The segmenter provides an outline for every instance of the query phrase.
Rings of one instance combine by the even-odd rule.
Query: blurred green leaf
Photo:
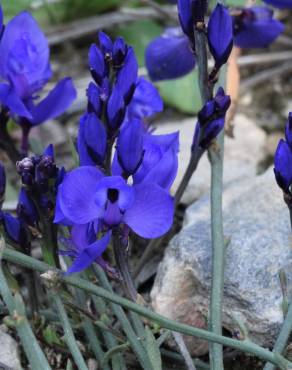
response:
[[[43,330],[43,333],[42,333],[45,340],[49,345],[58,344],[58,345],[62,345],[62,343],[59,338],[59,337],[56,332],[56,331],[53,326],[49,325]]]
[[[16,201],[18,197],[18,193],[17,191],[12,185],[10,181],[6,181],[5,199],[5,203],[12,202]]]
[[[157,86],[163,99],[165,104],[175,108],[185,113],[192,114],[196,113],[200,109],[202,104],[200,95],[199,91],[198,80],[198,73],[196,68],[193,72],[182,78],[173,80],[164,81],[157,83]]]
[[[163,31],[162,27],[160,26],[154,21],[148,20],[150,21],[141,21],[132,23],[125,26],[121,26],[116,29],[113,34],[115,36],[120,36],[124,37],[127,43],[134,47],[135,52],[140,66],[144,66],[144,57],[145,49],[150,42]]]

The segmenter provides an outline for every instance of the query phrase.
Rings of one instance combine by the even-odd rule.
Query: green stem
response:
[[[217,140],[215,148],[211,147],[209,150],[209,156],[211,164],[211,225],[213,257],[212,274],[212,281],[210,305],[209,328],[211,331],[222,336],[222,305],[223,297],[224,275],[225,248],[223,232],[222,209],[222,196],[223,158],[224,133],[221,133]],[[211,342],[210,347],[210,359],[211,369],[223,370],[223,350],[222,346]]]
[[[225,250],[223,231],[222,208],[222,197],[223,159],[224,133],[221,133],[217,141],[208,149],[211,166],[211,223],[212,245],[212,282],[210,304],[209,329],[218,335],[222,335],[222,305],[224,277],[224,248]],[[207,42],[204,28],[195,30],[195,44],[198,63],[199,83],[202,100],[204,104],[213,97],[213,85],[209,85],[207,49],[206,44]],[[217,343],[210,343],[210,360],[211,370],[224,370],[223,357],[223,346]]]
[[[25,307],[20,295],[16,293],[14,297],[10,290],[5,277],[2,269],[2,265],[0,263],[0,291],[2,298],[6,305],[9,311],[11,318],[14,319],[15,328],[23,346],[26,356],[30,364],[32,370],[52,370],[40,346],[25,315]]]
[[[54,302],[57,309],[58,315],[61,323],[63,327],[65,338],[65,340],[68,346],[76,364],[79,370],[88,370],[87,366],[85,362],[78,346],[71,326],[66,312],[61,299],[58,294],[54,293],[52,296]]]
[[[128,340],[140,363],[145,370],[152,370],[152,365],[144,348],[140,341],[137,338],[136,334],[133,329],[126,315],[120,305],[114,304],[111,303],[111,307],[114,313],[118,319]],[[103,287],[108,293],[113,294],[112,288],[103,270],[99,266],[95,266],[94,270],[95,270],[98,279]]]
[[[112,292],[97,286],[83,279],[78,278],[74,276],[64,276],[60,270],[55,269],[56,275],[53,279],[72,285],[89,293],[100,297],[113,303],[117,307],[122,306],[127,309],[137,313],[142,316],[160,325],[161,328],[179,332],[183,334],[192,336],[246,352],[256,356],[265,361],[271,362],[277,366],[282,370],[287,370],[288,366],[292,367],[292,363],[287,360],[282,356],[265,349],[247,339],[242,341],[223,336],[201,329],[177,322],[165,317],[127,299],[123,298]],[[3,258],[10,262],[44,273],[51,269],[51,266],[14,250],[8,248],[3,251]]]

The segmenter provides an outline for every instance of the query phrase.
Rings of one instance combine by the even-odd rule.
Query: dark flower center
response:
[[[118,200],[119,196],[119,191],[117,189],[109,188],[107,191],[107,196],[108,200],[112,203],[114,203]]]

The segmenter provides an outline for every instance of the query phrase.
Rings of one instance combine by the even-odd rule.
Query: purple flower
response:
[[[290,112],[288,118],[285,128],[285,135],[286,141],[281,139],[276,150],[274,161],[274,170],[277,183],[280,188],[286,193],[288,193],[292,182],[292,112]]]
[[[179,148],[179,132],[163,135],[153,135],[149,133],[144,133],[143,138],[143,159],[135,173],[133,175],[133,180],[134,184],[147,183],[154,183],[169,191],[173,183],[177,173],[178,167],[178,160],[177,156]],[[112,168],[112,172],[116,175],[123,175],[123,170],[117,159],[117,155],[115,155]]]
[[[225,95],[224,89],[220,87],[217,92],[215,97],[211,100],[206,103],[198,114],[198,120],[195,131],[192,147],[193,152],[197,147],[201,147],[203,149],[207,149],[208,147],[221,131],[223,129],[225,120],[225,116],[231,102],[229,96]]]
[[[145,54],[145,61],[149,76],[154,81],[172,79],[184,76],[192,70],[195,66],[195,57],[190,47],[188,38],[182,34],[180,30],[176,28],[168,28],[162,35],[155,39],[147,46]]]
[[[65,177],[58,191],[58,208],[55,214],[55,222],[61,222],[65,218],[74,224],[86,224],[92,222],[99,221],[103,227],[111,228],[123,223],[127,225],[137,234],[142,237],[149,238],[155,238],[160,236],[167,232],[172,225],[174,208],[172,197],[163,189],[154,183],[141,183],[137,185],[129,186],[123,178],[118,176],[105,177],[99,170],[92,166],[83,166],[68,173]]]
[[[67,250],[58,252],[62,255],[66,255],[72,257],[74,261],[65,274],[66,275],[79,272],[84,270],[89,267],[92,263],[97,262],[99,264],[101,256],[109,243],[111,235],[110,231],[104,234],[105,235],[96,241],[96,235],[97,231],[96,226],[93,222],[88,224],[80,225],[74,225],[71,230],[71,239],[63,240],[67,247]]]
[[[277,8],[284,9],[292,9],[292,4],[291,0],[263,0],[265,3],[273,6]]]
[[[266,7],[250,7],[252,8],[243,9],[240,15],[233,17],[234,39],[235,45],[241,48],[261,48],[269,46],[279,35],[283,32],[284,28],[283,24],[277,20],[273,18],[273,14],[272,10]]]
[[[35,104],[37,93],[41,90],[51,77],[52,73],[49,61],[49,49],[47,39],[32,16],[26,12],[22,12],[9,21],[4,31],[0,44],[0,52],[1,56],[0,67],[0,74],[3,80],[8,82],[0,84],[0,100],[3,106],[7,107],[12,113],[20,117],[25,118],[26,125],[31,126],[37,125],[64,112],[70,105],[77,95],[71,79],[67,78],[60,81],[47,96],[40,102]],[[23,119],[18,122],[22,123]]]
[[[215,66],[218,70],[224,63],[226,63],[231,52],[233,44],[233,36],[232,19],[229,13],[227,8],[221,4],[217,4],[217,5],[211,14],[210,19],[208,25],[208,39],[210,51],[213,56],[215,60]]]
[[[136,86],[135,92],[127,110],[127,119],[129,120],[135,118],[141,119],[150,118],[157,113],[161,112],[163,109],[163,101],[159,94],[159,93],[155,86],[144,78],[139,76]]]
[[[86,113],[80,118],[80,122],[78,135],[77,146],[80,161],[80,165],[102,165],[105,158],[107,145],[107,137],[106,130],[103,124],[97,116],[93,113]]]

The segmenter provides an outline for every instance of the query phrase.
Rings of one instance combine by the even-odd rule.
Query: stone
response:
[[[20,358],[18,350],[18,345],[16,341],[7,333],[2,330],[2,328],[0,328],[0,367],[1,369],[1,365],[5,365],[10,370],[20,370],[22,369],[20,361]]]
[[[264,159],[265,151],[266,133],[252,121],[242,114],[237,114],[234,121],[234,138],[226,137],[225,141],[224,162],[224,184],[227,185],[234,181],[248,177],[253,178],[257,173],[257,166]],[[177,122],[157,125],[156,134],[163,134],[180,130],[180,136],[179,168],[177,177],[172,188],[172,192],[175,192],[180,182],[187,167],[190,156],[190,152],[196,120],[194,117]],[[210,184],[210,166],[206,153],[200,160],[198,167],[191,180],[187,189],[182,198],[182,202],[188,205],[192,203],[194,200],[198,199],[209,190]]]
[[[279,276],[280,270],[286,274],[288,299],[292,296],[292,262],[291,233],[288,210],[284,202],[282,192],[276,185],[272,167],[262,175],[236,182],[224,190],[223,201],[224,236],[231,242],[226,246],[226,257],[223,312],[223,326],[232,334],[237,327],[234,321],[234,315],[246,325],[251,339],[260,345],[272,347],[283,321],[283,313],[282,309],[283,297]],[[153,308],[158,312],[170,318],[203,328],[207,327],[208,308],[211,282],[212,249],[211,245],[209,196],[205,196],[187,209],[185,223],[181,231],[171,241],[159,266],[151,296]],[[187,342],[192,355],[201,355],[207,352],[209,346],[189,336]]]

